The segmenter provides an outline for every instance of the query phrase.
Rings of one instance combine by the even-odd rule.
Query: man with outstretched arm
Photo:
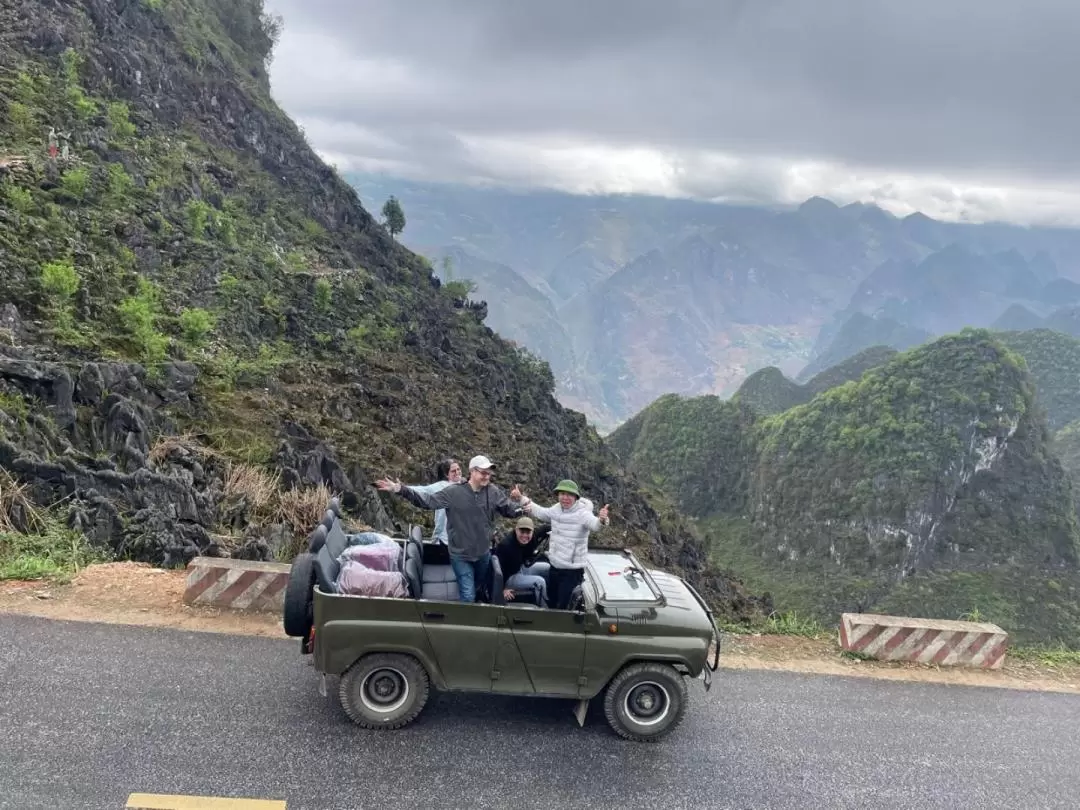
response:
[[[519,517],[522,513],[520,506],[513,502],[501,488],[490,482],[495,464],[483,454],[472,458],[469,463],[469,478],[463,482],[449,485],[437,492],[421,492],[398,481],[385,478],[375,483],[380,490],[394,492],[420,508],[446,510],[448,541],[451,563],[459,586],[459,597],[462,602],[475,602],[478,583],[487,583],[491,576],[491,549],[496,514],[511,518]]]

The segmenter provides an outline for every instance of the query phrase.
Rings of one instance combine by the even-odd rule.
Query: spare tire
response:
[[[284,596],[283,623],[285,632],[288,636],[304,638],[309,635],[313,622],[313,591],[316,580],[315,555],[308,553],[302,553],[293,560]]]

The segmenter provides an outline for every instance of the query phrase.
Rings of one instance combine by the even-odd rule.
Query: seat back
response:
[[[324,524],[320,523],[315,530],[310,533],[307,539],[309,553],[317,554],[324,544],[327,536],[327,528]]]
[[[321,519],[320,524],[326,527],[328,531],[331,529],[337,517],[333,511],[328,508],[324,513]]]
[[[491,574],[490,581],[487,585],[489,596],[489,602],[493,604],[505,604],[505,599],[503,593],[505,586],[500,560],[497,555],[491,554]]]
[[[321,589],[331,593],[336,592],[336,580],[340,570],[338,559],[347,547],[348,539],[339,520],[334,516],[326,533],[326,537],[316,556],[316,577]]]
[[[423,594],[423,582],[422,578],[423,564],[421,551],[415,544],[407,543],[405,548],[403,570],[409,590],[411,596],[415,599],[421,598]]]

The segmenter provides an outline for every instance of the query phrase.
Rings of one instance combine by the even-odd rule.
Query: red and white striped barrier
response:
[[[996,625],[987,623],[902,617],[871,614],[844,613],[841,617],[839,632],[841,648],[880,660],[903,661],[942,666],[963,666],[987,669],[1000,669],[1004,662],[1008,641],[1008,634]]]
[[[287,564],[205,557],[196,557],[188,565],[188,573],[183,600],[184,604],[222,607],[237,610],[260,611],[279,611],[283,609],[284,594],[291,566]]]

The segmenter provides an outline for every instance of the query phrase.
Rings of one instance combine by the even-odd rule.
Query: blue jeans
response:
[[[451,565],[458,582],[460,601],[470,603],[476,600],[477,583],[487,587],[491,576],[491,552],[489,551],[477,560],[469,561],[455,555],[450,555]]]
[[[530,566],[524,566],[517,572],[506,580],[505,587],[511,589],[527,589],[531,588],[539,590],[540,602],[540,607],[546,607],[548,602],[547,593],[547,574],[550,568],[550,564],[543,562],[537,562]]]

